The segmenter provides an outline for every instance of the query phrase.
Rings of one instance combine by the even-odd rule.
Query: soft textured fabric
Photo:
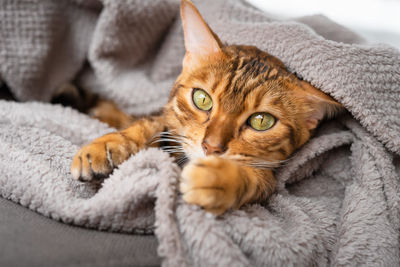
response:
[[[80,145],[112,130],[101,123],[68,108],[35,102],[30,103],[0,102],[0,192],[3,197],[19,203],[46,216],[68,223],[98,229],[131,233],[154,232],[159,242],[158,253],[163,259],[164,266],[347,266],[357,265],[380,266],[400,266],[400,184],[399,180],[400,126],[400,54],[398,50],[386,45],[369,45],[353,33],[321,16],[312,16],[289,21],[281,21],[250,6],[244,2],[235,0],[225,1],[203,0],[196,3],[207,21],[224,43],[254,45],[280,58],[290,70],[332,96],[346,107],[348,114],[322,125],[314,137],[277,171],[278,189],[266,203],[250,205],[217,217],[182,202],[177,189],[180,170],[168,155],[154,148],[139,152],[125,162],[98,188],[72,180],[69,170],[72,157]],[[179,73],[184,52],[183,39],[177,1],[118,0],[88,1],[22,1],[7,0],[0,3],[0,76],[18,100],[35,100],[48,101],[57,91],[59,85],[72,80],[116,101],[128,112],[147,113],[160,107],[165,103],[174,80]]]

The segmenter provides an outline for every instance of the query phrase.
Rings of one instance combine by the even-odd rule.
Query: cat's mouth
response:
[[[153,137],[150,145],[158,144],[161,149],[175,157],[178,165],[182,166],[186,164],[191,159],[190,154],[185,147],[189,142],[186,136],[180,135],[175,132],[175,131],[168,130],[161,132]]]
[[[182,167],[188,162],[197,159],[206,157],[206,155],[200,145],[196,146],[190,142],[185,142],[183,143],[170,143],[166,146],[162,146],[162,150],[167,152],[173,155],[176,159],[177,164]]]
[[[197,159],[207,157],[200,143],[197,144],[185,136],[178,134],[174,131],[168,130],[170,131],[165,131],[160,133],[153,137],[151,144],[156,144],[158,143],[160,147],[163,151],[167,152],[175,157],[178,165],[183,166],[189,161],[195,160]]]
[[[172,131],[164,131],[153,137],[151,144],[159,143],[160,147],[163,151],[167,152],[172,155],[176,158],[176,162],[179,166],[183,167],[187,162],[201,158],[203,158],[207,156],[202,147],[200,143],[196,144],[185,136],[177,134]],[[283,160],[273,160],[260,158],[253,155],[247,154],[231,154],[228,149],[224,154],[218,154],[218,156],[224,158],[238,162],[240,164],[255,168],[262,169],[275,169],[281,166],[286,163],[289,159]]]

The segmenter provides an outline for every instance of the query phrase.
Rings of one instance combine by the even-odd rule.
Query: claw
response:
[[[108,135],[101,137],[90,144],[81,148],[74,158],[71,168],[71,173],[74,179],[85,182],[94,181],[101,181],[112,173],[113,169],[125,160],[132,154],[137,152],[137,146],[127,142],[125,138],[119,134],[108,134]]]

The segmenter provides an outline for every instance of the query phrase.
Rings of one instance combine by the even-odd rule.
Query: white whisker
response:
[[[180,165],[184,163],[188,160],[188,158],[185,154],[177,159],[177,164]]]
[[[184,151],[183,147],[180,145],[176,146],[162,146],[161,148],[164,150],[173,150],[180,151]]]
[[[161,138],[156,140],[155,140],[150,143],[151,144],[163,142],[171,142],[178,143],[182,144],[187,142],[184,142],[186,141],[180,140],[169,138]]]
[[[245,165],[251,167],[262,169],[271,169],[280,167],[290,160],[291,159],[282,160],[278,160],[274,161],[261,159],[251,155],[250,156],[236,155],[228,155],[227,158],[237,161],[240,163]]]
[[[175,141],[185,141],[186,139],[186,137],[182,135],[177,134],[175,133],[171,130],[172,131],[166,131],[160,132],[154,135],[151,139],[151,140],[158,139],[173,139]]]
[[[176,131],[172,130],[168,130],[170,131],[166,131],[160,132],[154,135],[149,142],[151,144],[160,143],[164,142],[169,144],[162,146],[161,144],[161,149],[166,152],[171,154],[175,154],[176,160],[176,164],[180,165],[184,164],[189,159],[182,145],[188,145],[188,141],[187,137],[176,133]]]
[[[180,154],[184,154],[184,151],[178,150],[163,150],[163,151],[173,154],[173,153]]]

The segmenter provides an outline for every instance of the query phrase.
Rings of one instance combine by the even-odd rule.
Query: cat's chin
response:
[[[205,155],[190,155],[186,154],[187,160],[188,162],[193,161],[194,161],[205,158],[206,157],[208,157],[204,154]]]
[[[206,155],[201,147],[199,148],[198,148],[195,146],[191,146],[188,148],[189,147],[184,147],[183,149],[186,157],[187,159],[187,161],[191,161],[203,158],[207,157],[206,156]]]
[[[186,152],[185,151],[185,156],[186,158],[185,163],[192,162],[199,160],[202,160],[211,157],[216,156],[224,158],[226,158],[226,154],[217,155],[213,154],[211,155],[207,155],[203,152],[196,153]]]

